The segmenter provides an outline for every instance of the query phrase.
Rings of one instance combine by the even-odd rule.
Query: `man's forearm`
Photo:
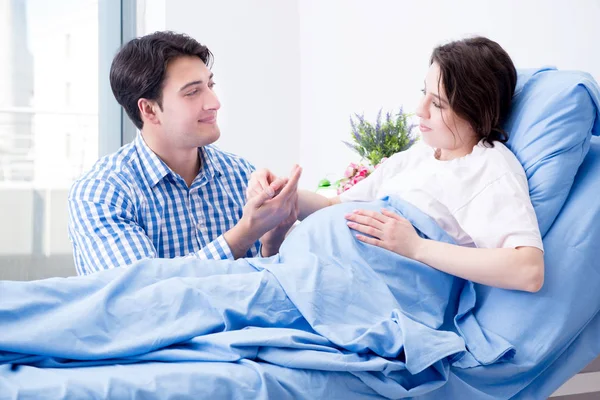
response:
[[[298,206],[299,212],[298,219],[303,220],[314,212],[331,205],[340,203],[339,195],[333,198],[327,198],[323,196],[313,192],[306,190],[298,190]]]
[[[258,240],[258,236],[250,228],[243,219],[231,229],[223,235],[235,259],[237,259],[244,256],[253,244]]]

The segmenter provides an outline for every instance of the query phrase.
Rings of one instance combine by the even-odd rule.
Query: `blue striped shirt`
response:
[[[201,160],[201,170],[189,188],[181,176],[172,171],[145,143],[139,133],[135,140],[115,153],[100,159],[91,170],[74,183],[69,194],[69,236],[73,246],[75,263],[78,274],[83,275],[111,268],[128,265],[145,258],[169,258],[191,256],[203,259],[233,259],[232,253],[222,234],[234,226],[241,218],[247,184],[254,167],[244,159],[222,151],[212,145],[198,149]],[[259,241],[245,255],[251,257],[257,254],[259,247]]]

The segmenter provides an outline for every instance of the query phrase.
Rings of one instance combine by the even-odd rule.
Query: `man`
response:
[[[73,245],[76,268],[79,275],[131,264],[145,258],[196,257],[202,259],[229,259],[257,255],[259,248],[258,238],[264,237],[266,245],[262,255],[272,255],[271,246],[278,248],[286,231],[296,221],[297,205],[297,183],[302,170],[296,165],[289,179],[281,179],[258,195],[245,203],[245,189],[254,167],[244,159],[222,151],[212,145],[221,135],[216,121],[220,104],[214,91],[214,82],[210,67],[213,55],[207,48],[188,36],[169,32],[159,32],[130,41],[116,55],[111,66],[110,81],[114,96],[140,131],[135,140],[111,155],[101,158],[90,171],[74,183],[69,195],[69,235]]]

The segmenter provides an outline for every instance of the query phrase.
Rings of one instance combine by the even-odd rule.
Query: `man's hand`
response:
[[[248,223],[252,232],[259,233],[259,237],[271,230],[277,227],[283,222],[289,220],[290,216],[297,215],[297,186],[302,170],[299,166],[295,165],[292,170],[289,179],[285,178],[276,178],[260,192],[253,197],[249,198],[244,208],[242,219]]]
[[[235,258],[241,257],[254,242],[273,229],[277,228],[271,235],[266,238],[267,247],[271,253],[273,247],[280,247],[276,244],[279,239],[282,243],[285,232],[293,223],[297,214],[297,186],[302,170],[299,166],[295,165],[289,178],[275,178],[261,190],[257,189],[253,191],[253,197],[249,198],[243,209],[242,218],[234,228],[225,233],[225,238]]]
[[[285,239],[286,235],[290,229],[298,219],[298,196],[297,192],[292,200],[294,204],[288,217],[286,218],[274,228],[263,235],[260,239],[262,245],[261,254],[264,257],[268,257],[277,254],[281,245]]]
[[[290,199],[290,206],[292,206],[289,215],[285,218],[276,226],[263,235],[260,239],[262,246],[261,255],[267,257],[277,253],[288,231],[298,219],[298,206],[297,189],[293,197],[295,198]],[[247,188],[247,197],[249,201],[264,192],[271,193],[276,196],[287,184],[294,184],[291,180],[277,176],[267,169],[262,169],[254,172],[252,175]]]
[[[252,173],[246,192],[247,200],[249,200],[257,196],[266,191],[273,196],[282,189],[284,185],[288,182],[288,178],[279,178],[268,169],[261,169]]]

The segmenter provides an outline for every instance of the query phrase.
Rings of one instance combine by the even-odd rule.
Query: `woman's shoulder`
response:
[[[478,150],[485,161],[486,167],[494,169],[501,174],[504,173],[511,173],[524,176],[526,175],[523,167],[514,153],[504,144],[498,141],[493,142],[493,146],[482,141],[477,146]]]
[[[428,145],[422,140],[417,140],[409,149],[405,151],[400,153],[395,153],[400,154],[404,153],[404,157],[413,160],[418,160],[425,159],[433,155],[434,149]]]
[[[426,155],[431,153],[431,148],[424,144],[422,140],[418,140],[409,148],[405,150],[395,153],[388,158],[385,162],[388,166],[392,166],[397,167],[406,165],[416,161],[425,157]]]

